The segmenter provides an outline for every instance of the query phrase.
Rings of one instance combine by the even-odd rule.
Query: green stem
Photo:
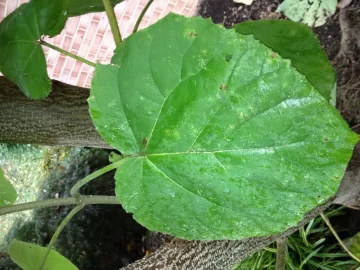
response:
[[[76,55],[62,49],[58,47],[46,42],[42,40],[41,39],[38,43],[42,45],[46,46],[59,52],[63,54],[73,58],[79,61],[89,65],[93,67],[97,66],[96,65],[96,64],[79,56]]]
[[[72,188],[70,192],[71,196],[75,198],[78,198],[80,195],[79,190],[82,186],[86,184],[92,180],[110,171],[119,167],[122,160],[118,160],[120,161],[115,162],[104,167],[87,176],[75,184]]]
[[[142,11],[139,17],[140,18],[138,18],[132,33],[133,33],[137,32],[138,28],[143,17],[153,1],[154,0],[149,0],[148,2]]]
[[[348,254],[348,255],[356,261],[360,263],[360,259],[351,252],[346,246],[340,238],[335,230],[332,226],[329,220],[324,214],[325,213],[320,213],[320,214],[322,218],[325,222],[339,243],[342,247]]]
[[[286,255],[286,238],[280,238],[276,240],[277,246],[276,263],[276,270],[285,270],[286,260],[285,261]]]
[[[114,9],[110,1],[111,0],[102,0],[104,5],[105,9],[109,22],[114,39],[116,46],[120,44],[122,41],[122,40],[116,17],[115,14]]]
[[[82,205],[78,205],[70,211],[70,213],[63,219],[61,223],[58,227],[51,239],[50,243],[49,243],[47,251],[42,260],[39,270],[42,270],[49,255],[58,237],[62,231],[65,227],[70,221],[85,205],[81,204]]]
[[[78,198],[68,197],[56,199],[51,199],[20,204],[2,207],[0,207],[0,216],[16,212],[31,210],[37,208],[53,207],[61,205],[73,205],[77,204],[81,205],[98,204],[120,204],[116,196],[101,196],[83,195]]]

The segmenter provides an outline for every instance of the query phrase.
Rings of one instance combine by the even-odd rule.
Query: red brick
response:
[[[70,51],[75,54],[94,61],[99,61],[102,63],[109,63],[112,56],[115,46],[105,13],[96,13],[68,19],[65,30],[58,36],[51,39],[45,36],[45,41]],[[72,59],[65,60],[65,56],[51,49],[44,48],[48,65],[48,69],[50,77],[63,80],[68,83],[76,84],[82,86],[89,86],[91,81],[93,68]],[[154,23],[161,17],[171,11],[189,16],[193,15],[197,4],[199,0],[155,0],[146,13],[140,25],[140,29]],[[130,35],[137,19],[148,0],[129,0],[118,4],[115,8],[116,15],[118,20],[121,33],[124,38]],[[8,14],[16,8],[18,1],[12,0],[0,0],[0,21],[4,18],[4,13]],[[28,2],[28,0],[20,0],[18,4]]]

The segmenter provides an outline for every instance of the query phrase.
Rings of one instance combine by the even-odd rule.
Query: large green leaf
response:
[[[101,12],[105,10],[104,8],[103,1],[101,0],[70,0],[69,8],[68,13],[69,11],[69,16],[79,16],[88,13]],[[111,4],[115,7],[118,3],[122,2],[124,0],[110,0]]]
[[[11,183],[6,179],[3,172],[1,168],[0,169],[0,207],[2,207],[10,205],[14,203],[17,197],[17,193],[15,189]]]
[[[336,79],[334,70],[327,56],[323,50],[316,36],[308,26],[290,21],[280,20],[259,20],[257,21],[248,21],[235,26],[236,31],[245,35],[252,35],[262,43],[271,48],[282,57],[291,60],[293,65],[300,73],[304,74],[307,78],[324,97],[329,100]]]
[[[47,248],[43,247],[33,244],[16,240],[13,240],[9,248],[8,252],[12,260],[24,270],[39,270],[42,262],[43,258],[47,251]],[[54,250],[51,250],[43,268],[43,270],[77,270],[78,268],[74,265],[66,258],[59,253]]]
[[[152,230],[168,233],[187,239],[234,239],[278,233],[297,223],[308,210],[323,202],[336,191],[357,139],[337,112],[300,73],[293,68],[289,60],[284,60],[251,36],[244,36],[200,18],[185,18],[171,13],[156,24],[129,37],[117,49],[111,65],[97,65],[89,99],[90,111],[95,127],[109,144],[122,152],[125,157],[116,173],[116,193],[125,210],[133,213],[136,220]]]
[[[58,0],[54,1],[40,0],[33,0],[30,2],[22,5],[12,13],[5,18],[0,24],[0,71],[10,80],[16,83],[23,93],[27,96],[34,99],[38,99],[46,97],[50,93],[51,87],[51,81],[47,74],[45,57],[42,49],[38,42],[42,35],[54,36],[60,33],[63,28],[67,18],[68,0]]]

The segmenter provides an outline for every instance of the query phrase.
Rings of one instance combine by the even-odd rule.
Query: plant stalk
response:
[[[134,33],[138,31],[138,28],[140,24],[142,19],[149,8],[153,1],[154,0],[149,0],[148,2],[142,11],[139,17],[136,22],[135,26],[132,33]]]
[[[118,46],[122,41],[122,40],[116,17],[115,14],[114,9],[110,1],[111,0],[102,0],[109,22],[113,36],[116,46]]]
[[[91,66],[94,67],[96,66],[96,64],[79,56],[76,55],[62,49],[58,47],[46,42],[42,40],[41,39],[38,43],[45,46],[55,50],[63,54],[73,58],[81,62]]]
[[[282,238],[282,237],[276,240],[277,245],[276,264],[276,270],[285,270],[286,260],[286,244],[287,238]]]
[[[0,207],[0,216],[8,214],[22,211],[31,210],[37,208],[53,207],[61,205],[78,205],[101,204],[120,204],[116,196],[101,196],[83,195],[78,198],[68,197],[56,199],[51,199],[26,203],[18,204],[4,207]]]
[[[348,254],[348,255],[356,261],[360,263],[360,259],[351,252],[346,246],[340,238],[335,230],[331,224],[329,219],[325,216],[323,212],[320,214],[322,218],[325,222],[341,246]]]
[[[65,227],[70,221],[80,210],[84,208],[85,205],[83,204],[79,204],[81,205],[78,205],[70,211],[70,212],[62,221],[53,235],[49,244],[48,247],[47,251],[42,260],[39,270],[43,270],[46,260],[48,257],[58,237],[62,231]]]
[[[72,188],[70,192],[71,196],[75,198],[81,197],[80,196],[79,189],[84,185],[91,181],[92,180],[110,171],[119,167],[122,160],[119,160],[119,161],[112,163],[102,168],[87,176],[75,184]]]

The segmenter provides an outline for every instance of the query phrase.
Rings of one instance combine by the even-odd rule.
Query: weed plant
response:
[[[287,244],[286,261],[286,270],[356,270],[360,269],[360,265],[341,249],[340,245],[337,243],[329,229],[320,216],[309,222],[306,226],[302,227],[288,238]],[[275,269],[276,261],[276,244],[274,243],[249,257],[234,267],[234,270],[253,270],[266,269],[271,270]],[[325,213],[328,218],[344,215],[344,207],[334,207]]]

